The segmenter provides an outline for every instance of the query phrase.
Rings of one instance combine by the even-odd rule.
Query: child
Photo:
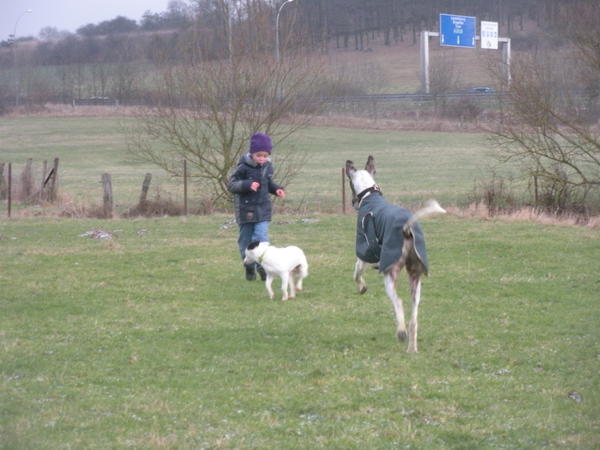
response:
[[[276,195],[281,198],[285,198],[286,194],[284,189],[273,181],[273,169],[270,159],[272,148],[271,138],[267,135],[262,133],[256,133],[251,138],[249,152],[244,155],[235,171],[230,177],[228,187],[235,197],[235,203],[236,221],[239,227],[239,233],[238,244],[240,253],[243,260],[246,247],[253,241],[269,242],[268,233],[269,223],[272,217],[272,206],[269,194]],[[261,279],[265,280],[266,274],[260,265],[251,264],[245,266],[246,276],[247,281],[256,280],[255,269],[259,272]]]

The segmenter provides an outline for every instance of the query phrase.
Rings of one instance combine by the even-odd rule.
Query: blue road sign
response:
[[[445,46],[450,46],[471,48],[475,48],[476,24],[476,17],[445,14],[440,14],[440,45]]]

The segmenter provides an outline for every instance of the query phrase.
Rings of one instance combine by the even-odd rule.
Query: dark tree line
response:
[[[54,65],[97,62],[123,62],[122,46],[133,47],[137,50],[126,52],[131,61],[154,60],[160,55],[161,60],[175,61],[193,58],[218,58],[226,56],[228,51],[229,15],[235,40],[269,51],[273,49],[273,38],[259,41],[256,31],[268,24],[272,27],[282,0],[196,0],[189,2],[176,0],[170,2],[167,10],[161,13],[146,12],[140,22],[122,17],[80,27],[75,34],[38,43],[30,59],[34,65]],[[345,49],[366,50],[374,40],[390,46],[401,42],[416,43],[421,30],[436,30],[439,13],[450,13],[475,16],[480,20],[497,20],[504,34],[522,30],[526,21],[532,22],[543,28],[553,27],[562,9],[572,1],[541,0],[298,0],[286,7],[281,19],[281,28],[287,31],[289,44],[314,50]],[[0,53],[0,65],[10,66],[12,59],[9,50]]]
[[[301,0],[296,5],[300,28],[314,48],[329,40],[334,40],[336,48],[352,48],[362,50],[368,47],[369,41],[377,39],[387,45],[407,40],[416,44],[420,30],[436,30],[440,13],[448,13],[475,16],[480,20],[489,20],[499,22],[501,29],[509,35],[515,31],[523,31],[525,22],[531,21],[543,28],[551,26],[557,22],[561,6],[568,6],[571,1],[543,0],[341,0]]]
[[[145,100],[152,88],[149,65],[193,64],[211,61],[226,60],[244,53],[254,55],[273,56],[275,43],[274,30],[275,18],[284,0],[173,0],[164,13],[145,13],[140,24],[121,17],[80,28],[77,34],[64,35],[56,30],[44,30],[48,38],[35,44],[18,42],[0,49],[0,67],[7,70],[0,74],[0,97],[15,96],[15,74],[19,75],[23,99],[29,102],[64,101],[91,96],[111,96],[122,102],[136,102]],[[557,28],[558,19],[577,2],[592,3],[597,0],[402,0],[296,0],[286,6],[280,18],[281,47],[284,51],[331,52],[339,50],[369,50],[374,43],[392,46],[404,42],[408,45],[416,44],[420,30],[435,30],[440,12],[477,16],[478,20],[499,21],[502,35],[519,36],[523,27],[538,27],[537,32]]]

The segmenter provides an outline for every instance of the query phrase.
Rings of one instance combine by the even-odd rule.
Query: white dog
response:
[[[276,275],[280,277],[282,281],[282,300],[295,297],[296,291],[302,290],[302,284],[303,280],[308,274],[308,264],[304,252],[299,248],[295,246],[290,246],[283,248],[274,247],[267,242],[252,242],[247,248],[245,252],[244,264],[258,263],[263,267],[266,273],[266,278],[265,285],[270,298],[273,299],[274,295],[271,285],[273,280]]]

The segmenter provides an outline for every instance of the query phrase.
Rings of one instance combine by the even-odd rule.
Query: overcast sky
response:
[[[37,37],[42,28],[49,26],[62,30],[73,32],[79,27],[92,23],[96,24],[102,21],[112,19],[120,15],[139,22],[145,11],[150,10],[155,13],[164,12],[167,8],[168,0],[0,0],[0,41],[5,40],[14,32],[15,24],[17,37],[30,36]],[[29,9],[33,12],[20,15]]]

